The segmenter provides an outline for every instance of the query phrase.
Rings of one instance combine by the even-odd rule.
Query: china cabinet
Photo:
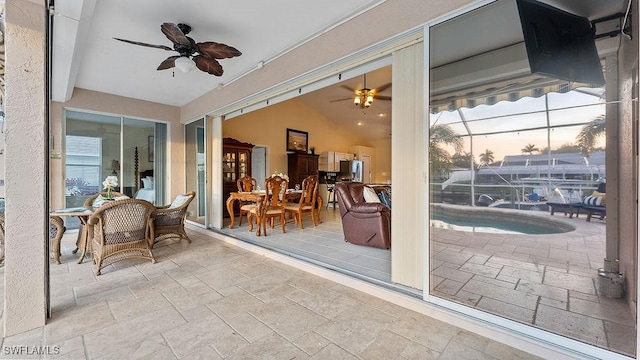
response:
[[[224,138],[223,141],[222,167],[223,181],[223,213],[225,217],[229,216],[225,203],[231,192],[237,191],[237,181],[240,177],[251,176],[251,153],[254,146],[253,144],[242,142],[232,138]]]

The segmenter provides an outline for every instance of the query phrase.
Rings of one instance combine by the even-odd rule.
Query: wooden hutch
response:
[[[251,155],[254,145],[249,143],[241,142],[232,138],[223,138],[222,170],[223,178],[223,213],[225,217],[230,217],[226,208],[226,200],[230,195],[231,192],[237,192],[237,180],[242,177],[247,176],[251,176]],[[239,213],[239,209],[234,209],[234,213]],[[237,207],[237,202],[233,205]]]
[[[319,155],[309,154],[302,152],[288,153],[288,165],[289,187],[292,188],[297,184],[302,186],[302,182],[307,176],[314,175],[318,175],[318,161]]]

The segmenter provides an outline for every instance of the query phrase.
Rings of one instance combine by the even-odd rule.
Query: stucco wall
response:
[[[47,28],[46,17],[47,12],[44,1],[8,0],[6,4],[5,39],[6,53],[11,57],[6,63],[5,78],[7,91],[5,136],[6,140],[5,156],[6,186],[5,235],[4,302],[3,320],[4,337],[45,325],[45,274],[48,219],[46,215],[47,193],[46,161],[47,157],[46,118],[46,61],[45,53],[46,43],[45,32]]]

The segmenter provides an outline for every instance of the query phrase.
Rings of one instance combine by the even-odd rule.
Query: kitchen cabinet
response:
[[[292,188],[297,184],[301,185],[305,177],[312,175],[318,175],[319,155],[300,153],[290,153],[288,156],[288,165],[289,187]]]
[[[329,172],[340,172],[340,161],[347,160],[354,160],[353,154],[349,153],[344,153],[329,151],[325,151],[320,154],[319,163],[319,170]]]
[[[237,192],[237,180],[242,177],[247,176],[251,176],[251,153],[254,146],[253,144],[241,142],[232,138],[223,138],[222,169],[223,179],[223,213],[225,217],[230,217],[226,208],[226,201],[232,192]],[[239,213],[239,209],[235,209],[236,213]]]

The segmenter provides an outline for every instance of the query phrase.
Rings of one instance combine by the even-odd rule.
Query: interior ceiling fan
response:
[[[191,26],[181,23],[177,24],[165,22],[161,26],[161,30],[165,35],[173,44],[173,48],[163,45],[157,45],[128,40],[114,37],[115,40],[121,41],[126,43],[148,47],[157,48],[170,51],[177,51],[179,55],[170,56],[166,59],[158,66],[157,70],[163,70],[176,67],[182,71],[187,72],[196,67],[200,70],[216,76],[221,76],[223,73],[223,69],[220,63],[216,59],[232,58],[242,54],[238,49],[224,44],[210,41],[197,43],[191,38],[185,35],[191,31]]]
[[[366,77],[366,73],[363,76],[363,88],[359,89],[353,89],[345,85],[341,85],[341,87],[346,89],[355,94],[355,97],[344,98],[331,101],[332,102],[342,101],[347,100],[353,100],[355,106],[362,108],[369,108],[373,102],[374,99],[390,101],[391,97],[390,96],[376,95],[390,87],[391,87],[392,83],[388,83],[380,86],[376,88],[367,88]]]

